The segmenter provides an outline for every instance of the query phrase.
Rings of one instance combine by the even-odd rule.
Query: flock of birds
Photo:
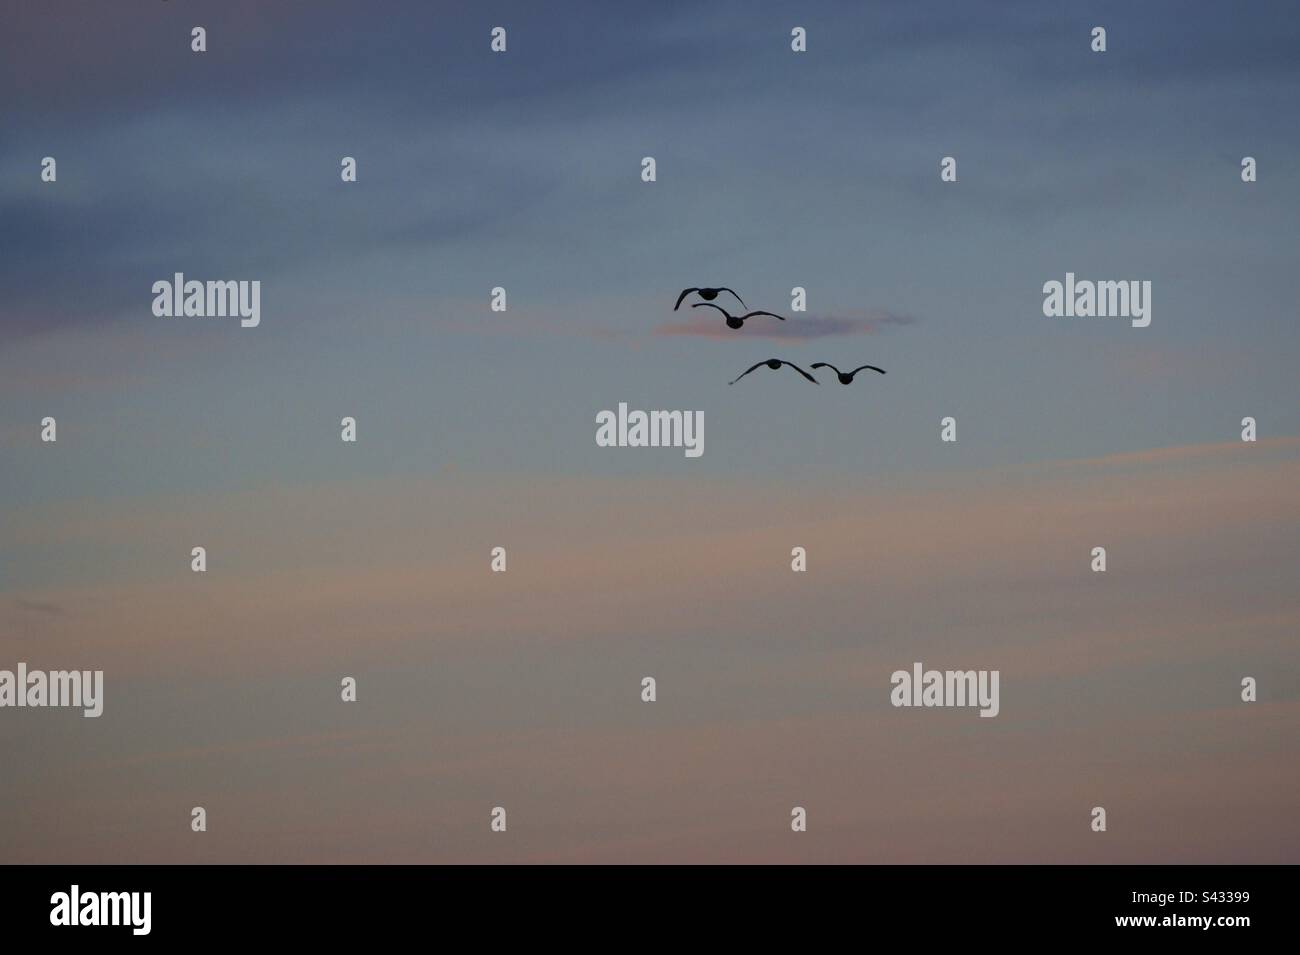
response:
[[[749,311],[742,315],[733,315],[721,306],[713,303],[721,293],[728,293],[738,301],[742,308],[748,308],[738,294],[732,289],[725,287],[685,288],[680,294],[674,306],[674,311],[678,310],[688,295],[695,293],[702,301],[693,303],[692,308],[709,307],[722,313],[729,328],[738,330],[742,328],[746,320],[756,317],[771,317],[785,322],[785,317],[765,310]],[[742,378],[761,367],[777,370],[787,365],[813,384],[820,384],[814,376],[796,364],[787,360],[772,358],[755,364],[729,383],[733,385]],[[829,362],[816,362],[811,365],[811,369],[831,368],[842,385],[850,385],[858,373],[866,369],[883,375],[887,372],[875,365],[862,365],[845,373]]]

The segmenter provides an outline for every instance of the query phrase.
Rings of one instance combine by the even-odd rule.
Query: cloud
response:
[[[1300,446],[1300,436],[1280,436],[1275,438],[1265,438],[1252,443],[1233,441],[1170,446],[1116,453],[1094,458],[1076,458],[1046,462],[1043,466],[1051,469],[1068,471],[1086,467],[1113,467],[1131,465],[1187,464],[1196,461],[1209,461],[1226,456],[1252,454],[1258,457],[1274,452],[1285,454]]]
[[[250,652],[266,673],[344,667],[358,630],[390,665],[419,663],[431,636],[450,646],[491,639],[495,646],[599,640],[606,648],[637,640],[661,607],[706,602],[712,632],[778,640],[781,620],[812,612],[851,629],[829,628],[823,646],[844,646],[839,633],[852,631],[863,579],[894,602],[873,610],[873,632],[901,637],[929,628],[931,644],[954,626],[949,615],[959,608],[963,627],[985,634],[991,647],[1016,638],[1057,648],[1059,667],[1105,668],[1102,661],[1122,659],[1118,641],[1142,631],[1146,650],[1161,634],[1186,641],[1205,618],[1224,628],[1246,629],[1239,607],[1193,599],[1206,575],[1232,570],[1234,601],[1257,600],[1249,612],[1263,620],[1294,620],[1294,606],[1276,601],[1260,568],[1293,565],[1294,544],[1272,528],[1295,522],[1296,446],[1279,444],[1276,454],[1192,469],[1174,452],[1137,456],[1121,483],[1034,464],[990,474],[943,475],[851,489],[825,483],[808,502],[795,506],[779,481],[677,480],[460,476],[271,487],[219,494],[64,503],[14,516],[0,526],[0,536],[47,564],[70,568],[57,588],[17,595],[65,607],[63,615],[9,617],[69,653],[93,656],[123,675],[216,674]],[[1121,591],[1122,615],[1099,618],[1087,576],[1079,580],[1079,554],[1060,541],[1087,540],[1098,525],[1107,527],[1106,545],[1141,572],[1152,592]],[[493,604],[496,582],[459,542],[480,540],[486,516],[511,529],[511,600]],[[772,555],[790,551],[786,541],[798,541],[820,556],[818,578],[791,592],[772,579]],[[204,527],[209,553],[227,555],[221,576],[196,582],[171,551],[195,526]],[[444,501],[444,517],[413,522],[410,516],[434,492]],[[889,541],[888,549],[862,548],[868,536]],[[170,636],[179,628],[194,638],[179,644]],[[716,583],[718,567],[728,567],[726,585]],[[1214,550],[1213,569],[1200,556]]]
[[[1094,785],[1103,760],[1111,799],[1142,818],[1149,834],[1127,857],[1277,859],[1276,841],[1245,838],[1189,848],[1178,837],[1209,801],[1264,821],[1293,845],[1295,770],[1284,759],[1298,720],[1290,653],[1300,611],[1292,597],[1300,449],[1279,439],[1270,454],[1206,444],[1100,459],[1084,473],[1038,465],[805,486],[795,496],[783,480],[690,474],[668,479],[471,473],[71,500],[0,514],[0,541],[69,579],[11,596],[65,607],[61,615],[31,614],[0,601],[0,653],[35,668],[96,667],[110,675],[105,719],[92,740],[70,749],[66,727],[32,712],[25,724],[0,720],[0,747],[25,746],[44,760],[0,796],[0,811],[28,823],[4,845],[9,859],[188,861],[195,850],[149,830],[129,845],[93,839],[199,792],[217,792],[234,830],[220,847],[222,861],[484,859],[475,821],[488,794],[519,787],[506,804],[539,829],[512,860],[787,859],[788,847],[763,835],[769,819],[787,816],[789,779],[836,837],[806,849],[809,860],[988,861],[991,849],[975,833],[1016,812],[1028,821],[993,857],[1009,861],[1090,858],[1087,837],[1057,823],[1070,794]],[[936,666],[1001,670],[1003,715],[984,721],[968,712],[903,712],[888,705],[889,673],[916,660]],[[435,789],[447,834],[411,841],[407,809]],[[842,808],[882,763],[893,767],[870,821]],[[213,560],[208,575],[192,574],[176,544],[201,531]],[[1246,707],[1234,696],[1243,673],[1267,674],[1268,698]],[[653,673],[673,706],[659,711],[639,703],[637,677]],[[484,558],[499,539],[509,546],[510,573],[493,576]],[[1110,573],[1092,574],[1087,553],[1097,539],[1110,549]],[[363,703],[342,705],[337,691],[342,675],[357,675]],[[808,576],[787,569],[795,541],[816,561]],[[761,794],[740,816],[726,814],[735,791]],[[681,819],[728,820],[722,828],[681,831]],[[1268,784],[1244,793],[1222,781],[1246,775]],[[76,780],[96,781],[90,802]],[[367,819],[400,820],[378,832]]]
[[[16,606],[20,609],[32,612],[49,615],[57,615],[63,613],[63,609],[59,604],[55,603],[32,600],[19,597],[15,599]]]
[[[824,315],[792,316],[785,322],[759,317],[745,326],[745,334],[751,337],[790,340],[803,340],[827,337],[872,334],[887,326],[910,325],[916,321],[912,316],[883,309],[874,309],[861,316],[840,316]],[[656,328],[655,334],[667,336],[687,336],[722,339],[733,338],[736,332],[722,323],[716,313],[711,314],[712,321],[688,320],[663,324]]]

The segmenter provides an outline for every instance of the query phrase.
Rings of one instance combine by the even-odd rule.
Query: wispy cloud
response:
[[[872,334],[887,326],[911,325],[916,321],[912,316],[878,308],[859,316],[840,316],[826,315],[792,316],[783,322],[763,317],[752,320],[745,327],[745,334],[751,337],[804,340],[827,337]],[[710,315],[714,320],[690,320],[667,323],[656,327],[655,334],[668,336],[687,336],[722,339],[735,338],[736,332],[717,319],[717,313]]]
[[[21,597],[15,599],[15,604],[19,609],[36,613],[48,615],[57,615],[63,613],[63,609],[60,605],[56,603],[26,599]]]

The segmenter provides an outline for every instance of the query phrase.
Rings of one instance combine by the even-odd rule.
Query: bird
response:
[[[885,370],[875,366],[869,365],[864,365],[857,368],[850,372],[841,372],[835,365],[825,362],[818,362],[811,366],[814,370],[824,367],[830,367],[836,372],[839,382],[843,385],[849,385],[853,381],[856,374],[865,369],[869,369],[877,372],[881,374],[886,374]]]
[[[720,306],[708,302],[694,303],[693,308],[702,307],[711,307],[721,312],[726,318],[726,325],[733,329],[740,329],[748,318],[758,316],[770,316],[785,321],[784,317],[767,311],[761,310],[752,311],[742,316],[733,316]]]
[[[718,297],[719,293],[724,292],[728,292],[739,301],[742,307],[746,307],[738,294],[729,288],[721,287],[723,288],[688,288],[683,290],[679,296],[674,307],[674,311],[678,310],[682,302],[687,295],[693,292],[698,293],[700,297],[707,302],[711,302]]]
[[[729,384],[733,385],[746,375],[764,365],[774,370],[778,370],[783,365],[788,365],[812,383],[819,384],[815,378],[803,369],[791,362],[774,358],[757,363],[748,369]]]

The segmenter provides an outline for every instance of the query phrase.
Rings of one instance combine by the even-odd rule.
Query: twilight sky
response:
[[[0,826],[0,861],[548,861],[1299,862],[1300,404],[1297,400],[1300,23],[1292,3],[1123,2],[494,4],[173,2],[0,3],[0,667],[104,668],[105,714],[1,709]],[[890,708],[889,673],[912,664],[1001,670],[1002,714]],[[624,401],[634,408],[703,410],[705,454],[596,447],[595,413]],[[1041,285],[1066,275],[1152,281],[1152,323],[1043,317]],[[261,280],[262,322],[153,317],[151,283],[179,271],[192,278]],[[750,306],[788,313],[792,285],[808,288],[809,313],[737,333],[672,302],[682,287],[734,286]],[[725,383],[770,356],[889,369],[848,389],[765,372]],[[1110,832],[1088,832],[1091,806],[1108,807]],[[359,678],[359,703],[338,702],[343,675]],[[809,832],[789,832],[790,806],[808,807]],[[509,833],[487,831],[493,805],[509,809]],[[341,416],[358,418],[357,445],[338,441]],[[793,545],[809,548],[809,573],[789,572]],[[489,573],[488,551],[507,547],[510,571]],[[509,53],[488,51],[492,26],[508,28]],[[188,831],[193,805],[208,808],[209,833]],[[339,157],[357,157],[359,182],[340,182]],[[194,544],[209,549],[208,574],[188,570]],[[1238,702],[1245,675],[1260,680],[1260,702]],[[638,701],[643,675],[659,679],[659,702]],[[209,53],[189,52],[192,26],[207,27]],[[943,155],[958,158],[959,182],[938,181]],[[807,27],[809,53],[789,52],[793,25]],[[1259,420],[1259,443],[1238,440],[1244,415]],[[958,418],[957,444],[938,441],[943,416]],[[1087,568],[1098,543],[1110,552],[1105,576]],[[1258,158],[1259,182],[1240,182],[1243,155]],[[1096,24],[1109,30],[1106,55],[1087,48]],[[44,416],[58,418],[58,443],[38,441]],[[58,159],[58,183],[40,182],[41,157]],[[509,312],[487,308],[495,285],[508,288]],[[639,180],[644,155],[657,158],[658,182]]]

